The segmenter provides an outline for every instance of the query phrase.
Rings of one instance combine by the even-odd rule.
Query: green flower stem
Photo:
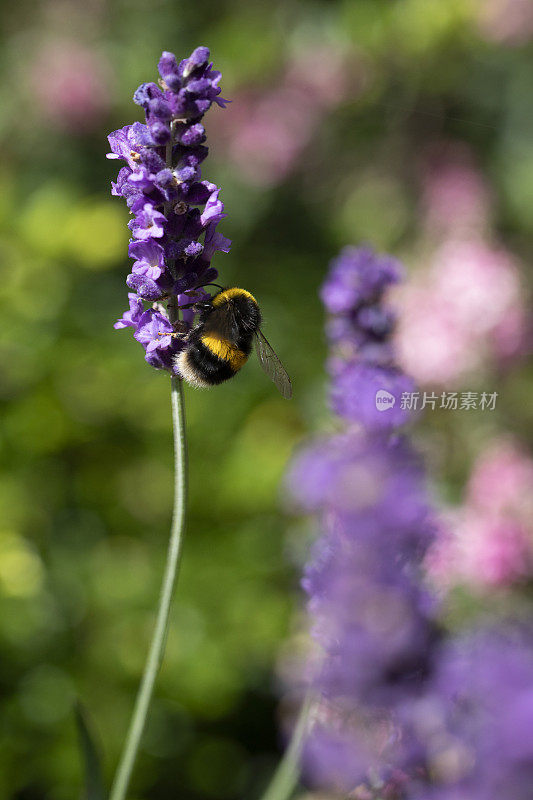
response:
[[[311,709],[314,703],[314,697],[310,691],[305,698],[299,713],[292,737],[283,757],[278,766],[270,783],[262,796],[260,800],[289,800],[298,784],[300,772],[300,760],[304,742],[308,727]]]
[[[111,791],[109,800],[124,800],[144,729],[157,675],[164,655],[173,592],[180,565],[186,514],[187,490],[187,451],[184,403],[182,381],[175,377],[171,378],[171,393],[175,466],[173,515],[166,563],[155,627],[145,667],[128,732]]]

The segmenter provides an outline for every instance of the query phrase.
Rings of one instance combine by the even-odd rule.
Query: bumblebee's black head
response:
[[[257,302],[251,293],[243,289],[237,287],[234,287],[223,290],[213,297],[211,305],[213,310],[228,308],[231,312],[239,326],[251,333],[255,333],[259,330],[261,323],[261,313]]]

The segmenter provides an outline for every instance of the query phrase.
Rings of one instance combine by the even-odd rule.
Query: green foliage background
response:
[[[163,667],[131,798],[233,798],[256,795],[275,761],[279,744],[275,666],[291,629],[298,601],[296,563],[306,538],[282,511],[280,483],[290,452],[309,431],[328,424],[324,392],[322,316],[316,293],[329,260],[342,245],[366,240],[408,258],[417,234],[417,182],[413,163],[423,143],[442,137],[468,142],[494,189],[499,234],[527,262],[531,255],[533,178],[532,47],[491,43],[481,35],[478,22],[482,0],[335,0],[320,2],[141,2],[134,0],[33,3],[24,1],[1,6],[3,31],[0,127],[3,167],[0,173],[0,343],[1,461],[0,484],[0,798],[68,800],[79,793],[80,771],[73,714],[76,697],[86,704],[104,750],[108,778],[118,758],[149,639],[170,522],[172,465],[168,378],[145,365],[139,344],[111,327],[126,305],[127,209],[108,193],[117,163],[105,160],[107,132],[141,116],[129,98],[140,81],[154,79],[160,51],[167,48],[181,56],[206,43],[223,75],[223,96],[233,98],[242,88],[269,91],[301,44],[325,43],[363,60],[370,82],[327,113],[285,181],[268,187],[252,186],[214,138],[204,177],[220,183],[229,216],[220,229],[234,241],[231,255],[217,257],[222,282],[246,285],[261,301],[266,319],[265,331],[289,369],[294,382],[295,400],[285,403],[253,363],[235,381],[207,394],[187,390],[191,467],[191,507],[182,573]],[[45,113],[28,78],[33,57],[43,42],[67,38],[95,49],[109,66],[110,105],[98,124],[86,130],[65,130]],[[427,440],[439,468],[439,453],[447,452],[446,484],[451,495],[464,476],[467,459],[494,419],[452,423],[434,416],[427,424]],[[532,384],[524,368],[508,377],[499,419],[529,439],[533,424],[524,403]],[[233,113],[213,109],[207,119],[208,134],[215,115]]]

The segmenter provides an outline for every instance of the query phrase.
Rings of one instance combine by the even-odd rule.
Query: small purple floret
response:
[[[162,213],[157,211],[153,205],[149,204],[145,204],[142,209],[128,225],[135,239],[144,240],[149,240],[155,238],[160,238],[164,235],[165,231],[164,227],[166,219]]]
[[[113,328],[119,329],[131,326],[132,327],[136,328],[141,317],[144,312],[144,309],[142,301],[136,293],[128,293],[129,306],[129,310],[124,313],[122,318],[118,319]]]

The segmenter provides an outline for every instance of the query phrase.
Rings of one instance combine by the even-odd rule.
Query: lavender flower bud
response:
[[[176,58],[174,54],[166,51],[164,51],[159,62],[158,67],[159,72],[162,79],[171,91],[178,92],[182,86]]]
[[[185,79],[195,70],[206,65],[208,61],[210,53],[208,48],[204,47],[198,47],[193,52],[189,58],[183,64],[182,74]]]

